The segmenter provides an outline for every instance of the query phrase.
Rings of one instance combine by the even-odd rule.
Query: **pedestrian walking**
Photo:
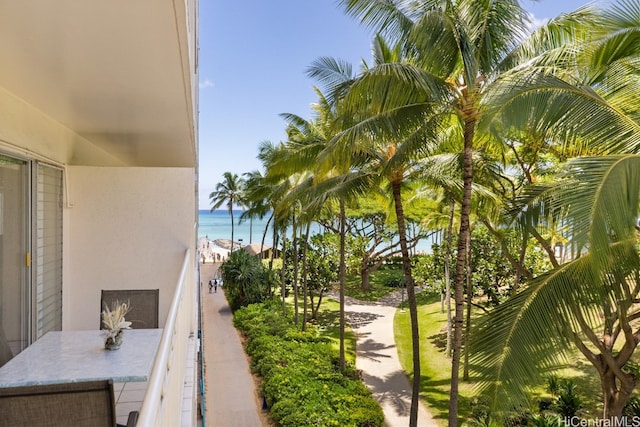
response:
[[[213,280],[210,280],[209,283],[209,293],[212,293],[212,290],[214,286],[213,284]],[[216,287],[217,289],[217,286]]]
[[[218,282],[217,279],[214,279],[213,283],[214,289],[214,293],[217,293]]]

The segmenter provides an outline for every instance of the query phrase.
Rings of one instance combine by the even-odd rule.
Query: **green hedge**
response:
[[[248,337],[247,350],[252,360],[251,365],[254,372],[263,378],[262,391],[268,403],[273,420],[281,427],[327,426],[374,427],[382,426],[384,418],[380,405],[373,399],[371,393],[364,385],[354,367],[350,365],[345,376],[340,373],[338,367],[338,356],[327,338],[321,337],[311,325],[306,332],[300,332],[291,319],[282,315],[281,305],[275,300],[242,308],[234,312],[234,325]]]

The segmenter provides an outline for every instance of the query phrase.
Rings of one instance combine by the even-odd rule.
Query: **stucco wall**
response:
[[[187,248],[194,249],[196,232],[194,226],[196,219],[195,183],[194,170],[187,168],[133,168],[72,166],[67,168],[68,192],[68,205],[64,211],[63,329],[95,329],[99,327],[100,289],[155,289],[160,288],[160,325],[164,324]]]

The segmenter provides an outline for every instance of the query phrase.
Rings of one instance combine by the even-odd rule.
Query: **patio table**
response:
[[[162,335],[163,329],[136,329],[126,330],[122,346],[117,350],[105,350],[104,345],[105,331],[94,330],[82,331],[51,331],[16,356],[0,368],[0,387],[7,387],[111,379],[116,382],[148,381]]]

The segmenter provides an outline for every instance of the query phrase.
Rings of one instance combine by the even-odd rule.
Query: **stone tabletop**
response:
[[[151,372],[163,329],[132,329],[124,331],[124,339],[121,348],[117,350],[108,350],[104,349],[105,331],[96,330],[84,331],[51,331],[0,368],[0,387],[5,387],[111,379],[115,382],[148,381]]]

